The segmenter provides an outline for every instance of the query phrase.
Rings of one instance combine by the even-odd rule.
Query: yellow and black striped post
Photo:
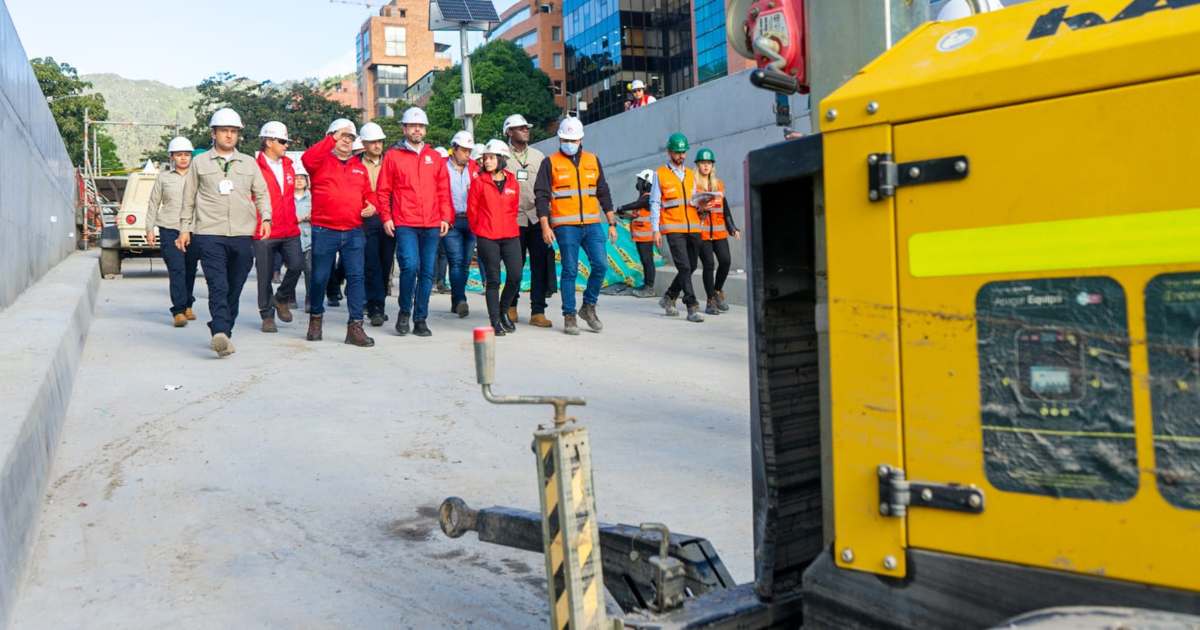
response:
[[[609,627],[604,608],[604,589],[597,520],[591,473],[590,448],[586,428],[575,425],[534,432],[542,513],[543,542],[547,576],[552,630],[589,630]]]

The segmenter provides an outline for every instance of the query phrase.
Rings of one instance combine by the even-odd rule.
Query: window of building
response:
[[[530,58],[532,64],[535,69],[540,69],[540,62],[539,57],[535,55]]]
[[[407,56],[406,47],[406,27],[385,26],[385,39],[386,47],[385,54],[389,56],[397,56],[402,57]]]
[[[561,31],[562,31],[561,27],[557,26],[552,26],[551,31],[552,37],[552,41],[561,41],[562,35]]]
[[[371,56],[370,43],[370,29],[360,32],[356,38],[356,59],[359,65],[362,65],[369,61]]]
[[[563,65],[562,53],[553,53],[553,69],[562,69]]]
[[[563,90],[562,80],[553,80],[554,89],[554,93],[557,95],[562,94]]]
[[[531,14],[530,8],[526,6],[503,20],[493,29],[487,35],[488,42],[498,38],[514,26],[529,18]]]
[[[527,48],[536,44],[537,42],[537,30],[533,29],[517,37],[512,40],[514,44],[521,48]]]
[[[399,66],[381,65],[376,67],[376,100],[392,100],[402,98],[408,86],[407,77],[407,66]]]

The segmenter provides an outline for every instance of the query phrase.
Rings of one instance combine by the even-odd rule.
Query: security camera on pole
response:
[[[468,39],[468,31],[487,31],[493,23],[499,23],[499,18],[491,0],[430,0],[429,27],[431,31],[457,31],[460,35],[462,82],[462,98],[456,100],[454,106],[454,117],[464,119],[464,130],[473,133],[473,117],[482,114],[482,94],[472,93]]]

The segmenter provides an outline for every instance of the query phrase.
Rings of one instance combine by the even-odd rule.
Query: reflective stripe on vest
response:
[[[660,231],[664,233],[685,232],[701,232],[701,223],[696,208],[692,206],[690,200],[695,188],[695,173],[685,166],[683,180],[667,165],[658,167],[656,174],[660,195]]]
[[[701,220],[702,224],[701,233],[703,240],[720,240],[728,237],[725,224],[724,207],[725,201],[723,195],[721,199],[709,212],[704,214]],[[724,183],[714,175],[710,178],[714,186],[710,189],[705,187],[698,176],[697,181],[697,190],[702,192],[710,190],[724,194]]]
[[[549,222],[552,226],[573,225],[584,225],[600,222],[602,212],[597,196],[597,191],[600,173],[598,160],[594,154],[585,151],[580,154],[578,168],[571,159],[559,152],[550,155],[551,201],[551,209]]]

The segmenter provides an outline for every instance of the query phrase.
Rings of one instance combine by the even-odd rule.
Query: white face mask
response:
[[[569,156],[573,156],[577,154],[580,147],[580,143],[560,143],[560,149],[565,155]]]

